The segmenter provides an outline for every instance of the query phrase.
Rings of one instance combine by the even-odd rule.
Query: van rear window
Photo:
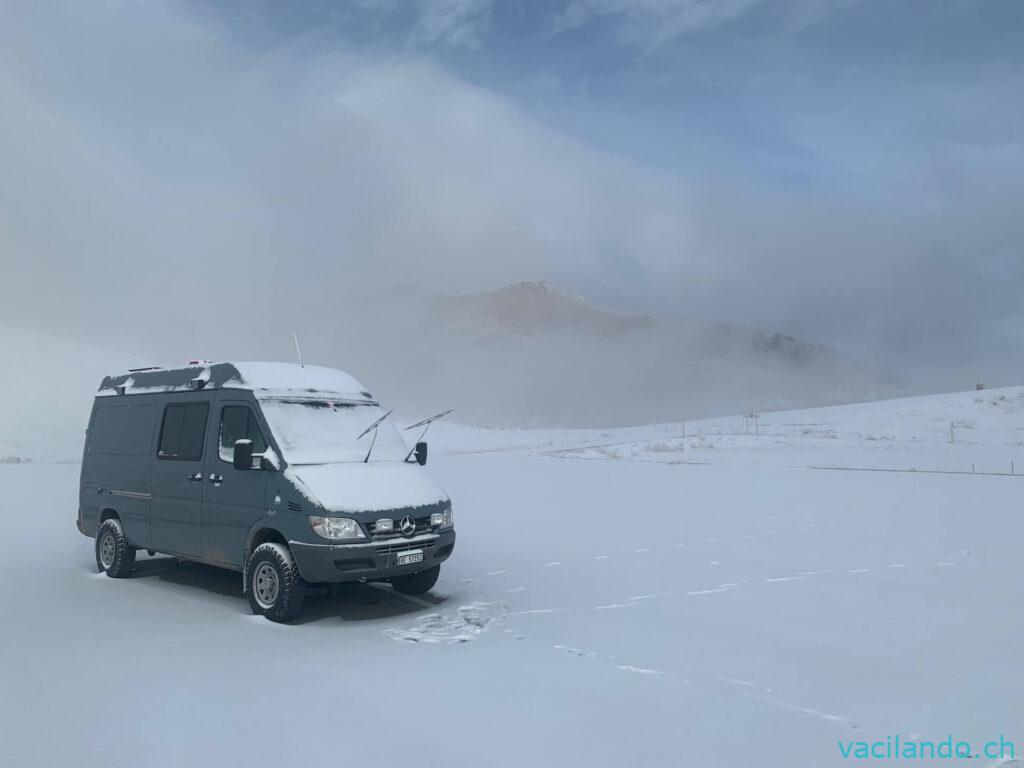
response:
[[[151,449],[157,409],[155,405],[104,405],[97,408],[89,431],[88,450],[90,454],[136,455],[148,455]]]
[[[173,404],[165,407],[157,458],[167,459],[195,461],[202,458],[202,454],[209,409],[209,403]]]

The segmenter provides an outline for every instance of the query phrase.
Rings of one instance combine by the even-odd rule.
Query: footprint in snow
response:
[[[553,647],[557,650],[561,650],[567,653],[586,658],[597,658],[597,653],[589,652],[574,647],[557,644]]]
[[[634,602],[624,602],[622,603],[614,603],[596,606],[592,609],[598,611],[611,610],[635,606],[640,603]]]
[[[607,662],[600,659],[596,653],[587,651],[569,646],[558,644],[554,648],[581,658],[587,659],[603,666],[622,671],[640,675],[664,677],[673,677],[669,674],[655,669],[628,664],[620,664]]]
[[[447,615],[439,613],[428,614],[418,618],[412,627],[404,629],[383,629],[384,634],[396,640],[413,643],[463,643],[471,641],[488,628],[491,623],[502,620],[507,613],[507,607],[502,603],[494,603],[475,602],[460,607],[456,615]]]
[[[724,586],[711,589],[698,590],[690,591],[685,594],[688,596],[698,596],[721,593],[735,590],[740,588],[737,586]]]
[[[626,599],[631,602],[653,599],[657,597],[671,595],[672,591],[661,591],[657,592],[632,596]]]
[[[840,725],[853,730],[859,730],[860,726],[855,722],[845,717],[813,708],[800,705],[778,698],[769,688],[747,680],[719,676],[715,679],[726,686],[739,689],[743,696],[770,706]]]
[[[644,675],[650,675],[664,677],[670,677],[667,673],[658,670],[630,665],[612,665],[619,670]]]
[[[533,615],[538,615],[555,613],[570,610],[569,608],[542,608],[538,609],[528,609],[512,611],[506,614],[510,616]]]

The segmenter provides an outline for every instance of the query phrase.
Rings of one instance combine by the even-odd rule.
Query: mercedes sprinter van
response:
[[[308,586],[350,581],[385,581],[406,594],[424,593],[436,583],[441,563],[452,554],[455,540],[451,503],[445,491],[425,473],[426,442],[410,448],[372,395],[351,376],[334,369],[291,363],[197,363],[178,369],[143,369],[104,378],[95,399],[85,439],[77,526],[81,533],[94,538],[97,568],[114,578],[130,575],[138,549],[240,571],[252,611],[274,621],[287,621],[298,615]]]

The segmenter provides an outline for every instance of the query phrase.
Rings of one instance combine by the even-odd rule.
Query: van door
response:
[[[202,506],[205,483],[204,476],[204,444],[210,418],[211,396],[166,403],[164,407],[152,474],[151,528],[150,533],[153,548],[160,551],[197,557],[203,557]]]
[[[227,395],[218,399],[208,447],[207,475],[215,479],[206,486],[204,502],[204,528],[207,558],[214,562],[239,567],[243,565],[246,537],[253,523],[267,514],[266,496],[271,472],[264,470],[236,470],[233,465],[233,446],[237,439],[252,439],[254,453],[261,453],[266,450],[267,444],[254,408],[249,402]]]

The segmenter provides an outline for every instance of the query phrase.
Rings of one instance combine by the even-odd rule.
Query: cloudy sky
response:
[[[193,341],[213,317],[251,306],[259,317],[291,314],[290,324],[308,328],[330,316],[325,309],[401,283],[433,291],[466,291],[543,278],[615,308],[746,323],[838,346],[859,358],[926,371],[973,370],[999,383],[1024,379],[1024,4],[1013,0],[573,0],[562,2],[475,0],[260,0],[99,0],[91,3],[0,0],[0,267],[0,323],[103,338],[105,329],[128,323],[167,339],[183,326]]]

